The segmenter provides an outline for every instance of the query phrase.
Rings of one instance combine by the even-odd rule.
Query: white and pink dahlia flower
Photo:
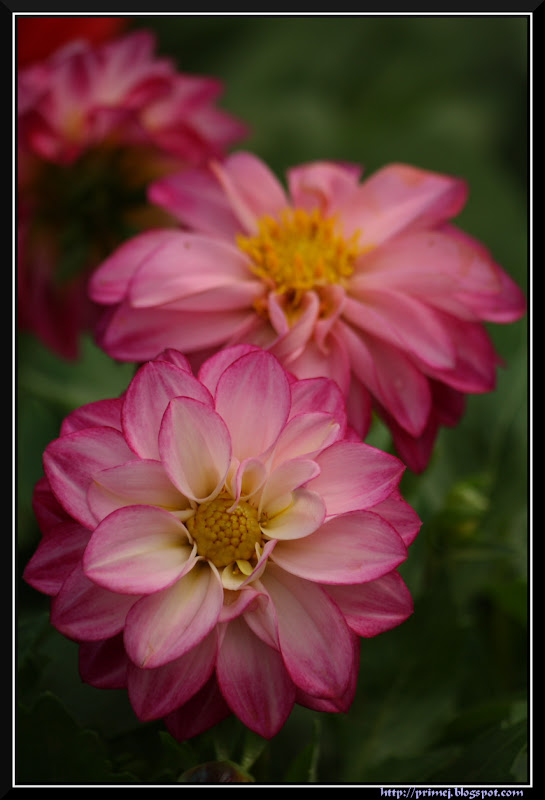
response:
[[[357,687],[360,637],[371,637],[398,625],[412,613],[411,595],[396,569],[407,557],[407,548],[419,530],[420,520],[398,491],[404,467],[397,458],[356,440],[347,424],[342,395],[334,382],[326,378],[294,379],[273,355],[248,344],[222,350],[203,364],[196,378],[182,354],[169,350],[140,367],[122,398],[95,402],[68,415],[59,435],[43,454],[45,475],[36,486],[34,506],[44,536],[25,570],[25,579],[36,589],[52,596],[51,622],[61,633],[80,643],[80,672],[83,680],[99,688],[125,688],[140,720],[163,718],[175,738],[190,738],[232,713],[257,734],[271,738],[282,728],[295,702],[319,711],[346,711]]]
[[[150,199],[177,217],[186,231],[157,231],[131,240],[111,255],[91,278],[90,293],[96,302],[109,307],[97,333],[100,344],[114,359],[142,361],[171,346],[189,355],[241,342],[252,343],[272,351],[297,378],[324,376],[334,379],[347,399],[350,422],[363,439],[368,433],[373,409],[386,421],[402,459],[416,472],[426,467],[440,425],[455,425],[463,414],[465,394],[488,392],[494,387],[498,357],[482,322],[507,323],[518,319],[525,313],[525,300],[520,290],[482,245],[450,223],[466,203],[467,187],[462,180],[400,164],[388,165],[360,184],[360,167],[319,161],[294,168],[287,172],[288,192],[264,163],[249,153],[240,152],[208,167],[161,179],[150,187]]]
[[[89,273],[120,241],[144,229],[173,222],[168,215],[148,205],[145,189],[152,179],[223,156],[230,146],[247,134],[247,127],[215,104],[223,86],[217,79],[178,72],[173,61],[154,55],[155,41],[151,32],[141,31],[98,44],[80,39],[72,40],[47,57],[18,70],[17,109],[18,180],[17,189],[19,249],[18,258],[18,310],[20,327],[30,329],[54,350],[69,358],[77,355],[77,335],[94,320],[84,286]]]

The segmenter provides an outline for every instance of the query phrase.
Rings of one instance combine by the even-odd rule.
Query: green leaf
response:
[[[526,720],[511,724],[502,724],[494,726],[473,740],[466,740],[465,745],[458,758],[445,769],[436,773],[433,777],[435,782],[477,784],[512,783],[515,779],[512,770],[520,774],[522,769],[520,754],[527,742],[528,728]]]
[[[283,780],[286,783],[314,783],[318,782],[317,770],[320,751],[321,727],[321,718],[314,719],[313,738],[295,757],[289,767]]]
[[[137,780],[128,773],[115,773],[109,760],[106,747],[96,732],[81,728],[68,713],[58,698],[51,693],[45,693],[31,709],[19,708],[17,728],[16,777],[17,784],[41,785],[46,784],[134,784]]]

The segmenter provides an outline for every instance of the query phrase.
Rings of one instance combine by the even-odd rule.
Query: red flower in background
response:
[[[171,60],[154,55],[155,40],[151,32],[141,31],[96,45],[80,38],[55,51],[50,57],[18,71],[18,328],[31,330],[49,347],[68,359],[77,357],[80,332],[92,326],[96,309],[85,293],[89,272],[118,244],[130,235],[155,226],[173,223],[169,214],[146,203],[146,189],[150,181],[177,170],[223,157],[227,148],[247,133],[245,124],[215,106],[223,85],[214,78],[179,73]]]
[[[42,17],[22,16],[17,19],[17,63],[19,68],[26,66],[33,62],[46,58],[57,49],[68,42],[77,39],[82,39],[93,44],[97,44],[111,38],[125,29],[128,23],[128,18],[118,17],[108,17],[62,16]]]

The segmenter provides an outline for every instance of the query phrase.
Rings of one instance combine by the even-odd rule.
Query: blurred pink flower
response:
[[[367,436],[373,407],[389,426],[400,456],[415,472],[423,469],[428,462],[439,426],[456,424],[463,412],[465,394],[492,391],[498,359],[482,321],[508,323],[523,316],[526,302],[520,290],[480,244],[448,222],[466,204],[467,186],[458,179],[398,164],[385,167],[360,184],[360,168],[320,161],[288,170],[288,194],[266,165],[253,155],[241,151],[208,168],[162,179],[150,187],[150,199],[176,216],[191,232],[149,232],[124,244],[99,267],[90,282],[90,293],[96,302],[110,307],[101,322],[97,341],[115,359],[141,361],[170,346],[189,354],[244,341],[270,349],[296,377],[328,376],[336,381],[347,399],[350,421],[361,437]]]
[[[400,495],[398,486],[404,467],[397,458],[358,441],[347,426],[343,400],[336,383],[324,378],[294,380],[273,355],[248,344],[221,351],[203,364],[197,379],[180,353],[170,350],[142,366],[121,398],[93,403],[72,413],[64,420],[60,437],[47,446],[44,456],[45,477],[37,484],[33,505],[44,536],[25,570],[25,579],[36,589],[52,596],[51,622],[61,633],[79,642],[81,678],[99,688],[127,688],[132,707],[141,720],[164,718],[170,731],[179,739],[192,737],[232,712],[258,735],[273,737],[285,722],[295,702],[319,711],[346,711],[352,702],[357,680],[360,637],[370,637],[399,625],[412,613],[411,595],[397,571],[421,525],[416,514]]]
[[[77,355],[78,333],[94,324],[94,308],[86,294],[85,284],[90,270],[125,238],[150,227],[173,224],[172,218],[146,201],[146,188],[150,181],[173,171],[223,157],[227,148],[247,133],[245,125],[215,106],[222,85],[215,79],[179,73],[169,59],[155,57],[153,34],[142,30],[98,45],[81,39],[72,41],[43,60],[18,71],[18,322],[21,329],[29,329],[60,354],[71,359]]]

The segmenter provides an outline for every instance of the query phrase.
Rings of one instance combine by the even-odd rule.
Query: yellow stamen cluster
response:
[[[284,209],[279,221],[269,216],[262,217],[258,224],[258,233],[253,237],[237,236],[237,245],[252,261],[252,271],[258,276],[273,290],[280,294],[287,294],[292,305],[297,305],[305,291],[333,284],[343,284],[353,273],[355,259],[359,253],[358,243],[359,231],[347,240],[340,234],[334,217],[324,218],[318,208],[309,213],[302,209]]]
[[[230,510],[233,505],[233,498],[221,495],[210,502],[200,505],[194,516],[187,520],[186,525],[197,546],[197,553],[210,561],[217,567],[224,567],[236,562],[248,562],[256,558],[256,544],[262,547],[262,536],[259,524],[257,509],[244,501],[240,501],[234,509]]]

